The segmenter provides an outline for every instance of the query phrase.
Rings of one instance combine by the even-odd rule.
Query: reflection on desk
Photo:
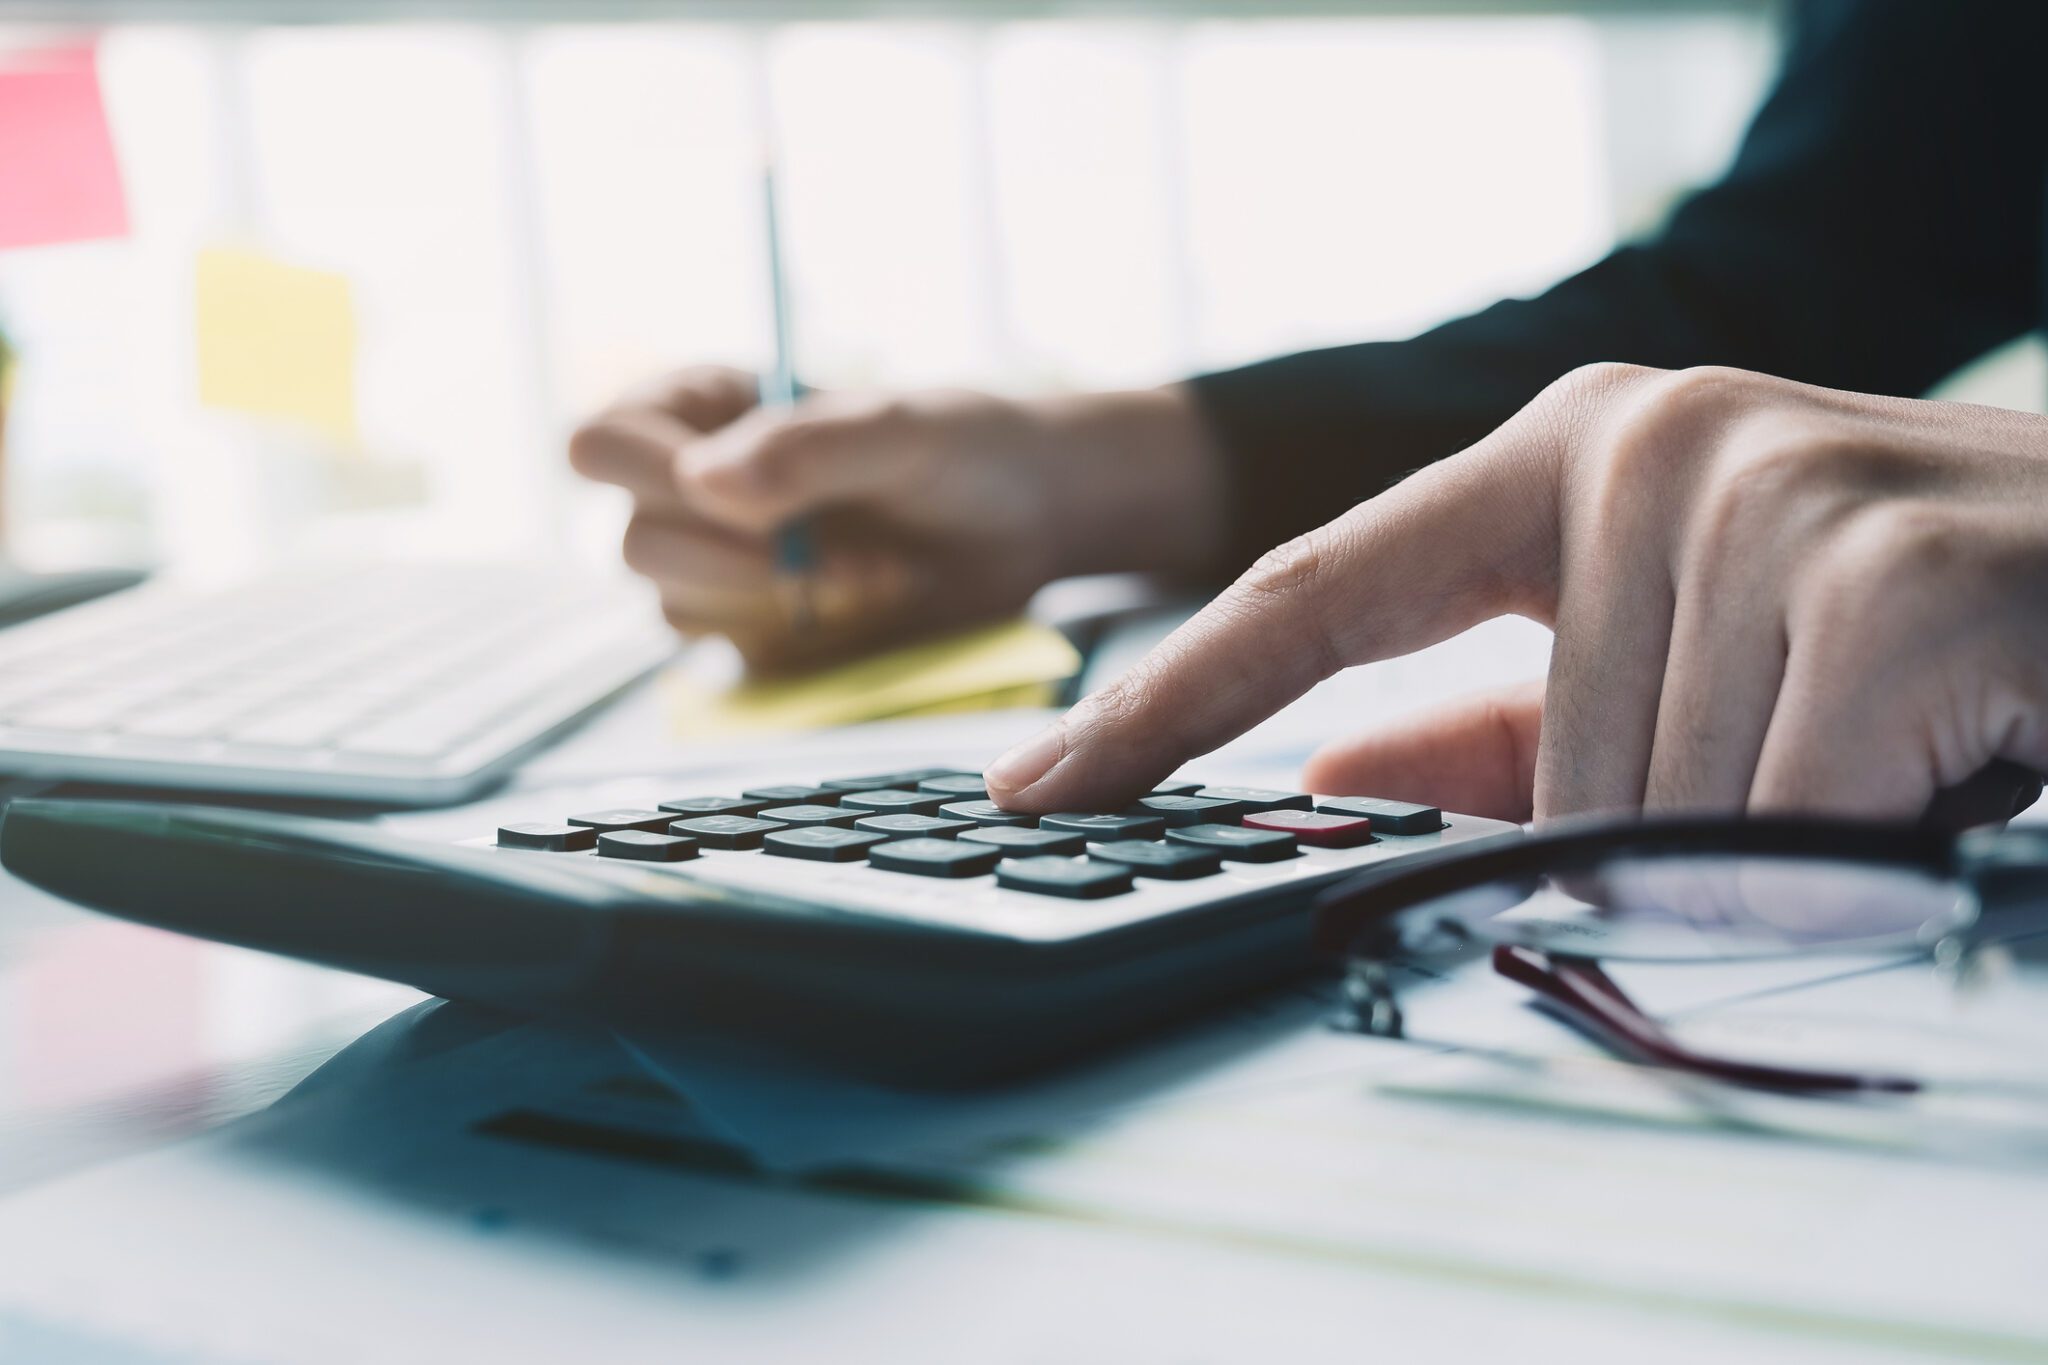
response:
[[[95,1163],[205,1131],[270,1103],[371,1025],[421,998],[415,990],[186,938],[92,915],[43,896],[10,879],[0,880],[0,1097],[0,1195]]]
[[[2032,1358],[2048,1352],[2048,1310],[2031,1288],[2048,1235],[2048,1184],[2035,1169],[1995,1170],[1676,1123],[1601,1121],[1390,1094],[1445,1059],[1407,1046],[1335,1035],[1320,1024],[1328,997],[1301,990],[1248,1004],[1188,1033],[1031,1088],[903,1109],[896,1129],[869,1128],[856,1153],[766,1165],[750,1150],[727,1102],[693,1088],[689,1046],[511,1021],[460,1006],[423,1004],[370,1033],[273,1106],[211,1137],[0,1201],[1,1254],[0,1323],[95,1325],[184,1360],[240,1355],[301,1360],[805,1358],[1006,1360],[1058,1357],[1308,1358],[1368,1320],[1380,1347],[1432,1359],[1471,1359],[1503,1340],[1572,1340],[1574,1359],[1743,1359],[1864,1360],[1874,1348],[1944,1360]],[[1578,1056],[1571,1041],[1502,998],[1494,982],[1456,978],[1414,992],[1418,1026],[1452,1019],[1518,1045]],[[1662,989],[1653,977],[1630,986],[1658,1008],[1705,997],[1697,974]]]

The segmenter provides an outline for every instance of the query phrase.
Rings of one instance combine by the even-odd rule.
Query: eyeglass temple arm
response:
[[[1775,1066],[1705,1055],[1685,1046],[1636,1005],[1597,963],[1587,959],[1553,955],[1525,947],[1500,944],[1491,953],[1495,972],[1532,990],[1567,1021],[1622,1056],[1739,1086],[1805,1094],[1876,1093],[1905,1094],[1918,1092],[1920,1084],[1906,1077]]]

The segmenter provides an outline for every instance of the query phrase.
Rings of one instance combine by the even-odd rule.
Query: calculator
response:
[[[954,1085],[999,1080],[1099,1048],[1314,966],[1308,909],[1318,891],[1356,870],[1466,841],[1519,837],[1519,827],[1398,801],[1173,781],[1123,810],[1024,815],[992,804],[977,772],[935,767],[678,793],[642,809],[545,809],[451,845],[403,836],[370,825],[240,809],[55,799],[18,799],[0,824],[0,863],[52,893],[132,920],[408,983],[432,993],[527,1014],[568,1014],[626,1026],[691,1028],[892,1083]]]

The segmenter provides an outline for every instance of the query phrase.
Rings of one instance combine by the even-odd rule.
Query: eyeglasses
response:
[[[1686,963],[1815,956],[1924,955],[1957,967],[1986,945],[2048,932],[2048,830],[1978,830],[1955,836],[1922,827],[1796,818],[1670,818],[1572,823],[1451,848],[1350,877],[1318,898],[1317,946],[1347,959],[1346,996],[1355,1028],[1384,1036],[1401,1036],[1404,1026],[1394,987],[1393,964],[1489,948],[1495,971],[1535,991],[1543,1004],[1609,1048],[1633,1060],[1734,1084],[1807,1094],[1912,1093],[1922,1086],[1916,1077],[1864,1070],[1811,1069],[1710,1056],[1688,1047],[1633,1002],[1598,962]]]

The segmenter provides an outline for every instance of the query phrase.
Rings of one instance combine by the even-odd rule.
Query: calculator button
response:
[[[1302,844],[1318,847],[1351,848],[1374,842],[1373,821],[1362,816],[1307,812],[1290,809],[1280,809],[1243,816],[1244,827],[1291,834]]]
[[[1361,816],[1370,819],[1376,833],[1404,835],[1437,832],[1445,827],[1440,808],[1373,797],[1336,797],[1317,800],[1317,811],[1335,815]]]
[[[770,831],[762,837],[763,852],[771,855],[826,862],[858,862],[876,845],[885,841],[886,836],[832,826],[812,825],[798,828]]]
[[[1244,807],[1238,802],[1191,795],[1153,795],[1140,800],[1130,813],[1160,816],[1168,827],[1178,827],[1200,823],[1232,823],[1244,813]]]
[[[1078,855],[1086,849],[1086,835],[1068,831],[1002,826],[969,829],[958,836],[961,840],[995,847],[1006,857],[1046,855]]]
[[[842,806],[868,813],[885,814],[935,814],[946,799],[932,794],[897,788],[845,792],[839,801]]]
[[[825,789],[842,792],[860,792],[897,789],[915,789],[920,782],[942,777],[959,775],[956,769],[932,767],[858,777],[828,779],[818,784]]]
[[[958,773],[925,779],[916,784],[917,790],[945,797],[950,800],[985,798],[987,793],[985,780],[979,775]]]
[[[1090,844],[1088,851],[1090,858],[1124,867],[1137,876],[1173,880],[1184,880],[1212,875],[1221,871],[1221,856],[1214,851],[1185,844],[1132,840]]]
[[[1201,797],[1237,802],[1248,813],[1280,808],[1312,809],[1313,798],[1306,794],[1281,791],[1225,786],[1208,786],[1195,793]]]
[[[677,862],[696,857],[698,852],[697,841],[689,837],[637,830],[602,832],[595,841],[599,857],[605,857],[657,862]]]
[[[677,821],[671,824],[669,832],[695,838],[706,847],[729,850],[748,850],[760,848],[764,834],[786,828],[777,822],[740,816],[718,815]]]
[[[598,831],[587,827],[541,822],[526,822],[501,826],[497,829],[497,844],[502,847],[547,851],[581,851],[591,849],[595,843]]]
[[[679,797],[659,803],[659,810],[682,816],[733,815],[738,816],[756,815],[769,801],[750,795],[745,799],[722,796]]]
[[[1004,810],[990,800],[955,802],[942,806],[939,813],[944,816],[968,820],[979,825],[1029,827],[1035,825],[1037,817]]]
[[[1164,818],[1154,815],[1118,815],[1075,813],[1059,813],[1040,817],[1039,828],[1077,832],[1095,840],[1158,839],[1165,828]]]
[[[747,789],[743,794],[748,800],[758,802],[755,811],[770,805],[814,804],[832,805],[837,803],[838,793],[827,788],[799,785],[779,785]],[[735,810],[721,813],[752,814],[756,812]]]
[[[1238,825],[1204,824],[1169,830],[1166,835],[1168,840],[1216,852],[1225,860],[1243,862],[1268,862],[1285,860],[1297,856],[1296,840],[1292,835]]]
[[[1171,781],[1160,784],[1151,790],[1153,796],[1192,796],[1201,791],[1205,784],[1192,781]]]
[[[914,838],[878,844],[869,852],[871,866],[886,870],[938,877],[957,878],[981,875],[993,870],[1002,856],[999,850],[948,839]]]
[[[828,825],[851,826],[858,817],[859,812],[831,805],[813,804],[792,805],[769,807],[759,812],[759,818],[794,826]]]
[[[1045,895],[1079,899],[1099,898],[1131,891],[1132,875],[1127,869],[1107,863],[1085,860],[1043,856],[1008,860],[997,866],[996,877],[998,886]]]
[[[568,816],[567,823],[604,832],[623,830],[638,830],[658,833],[664,831],[673,817],[658,810],[630,809],[612,809]]]
[[[949,838],[977,828],[971,821],[947,819],[934,816],[911,814],[890,814],[861,817],[852,823],[855,829],[899,839],[916,837]]]

